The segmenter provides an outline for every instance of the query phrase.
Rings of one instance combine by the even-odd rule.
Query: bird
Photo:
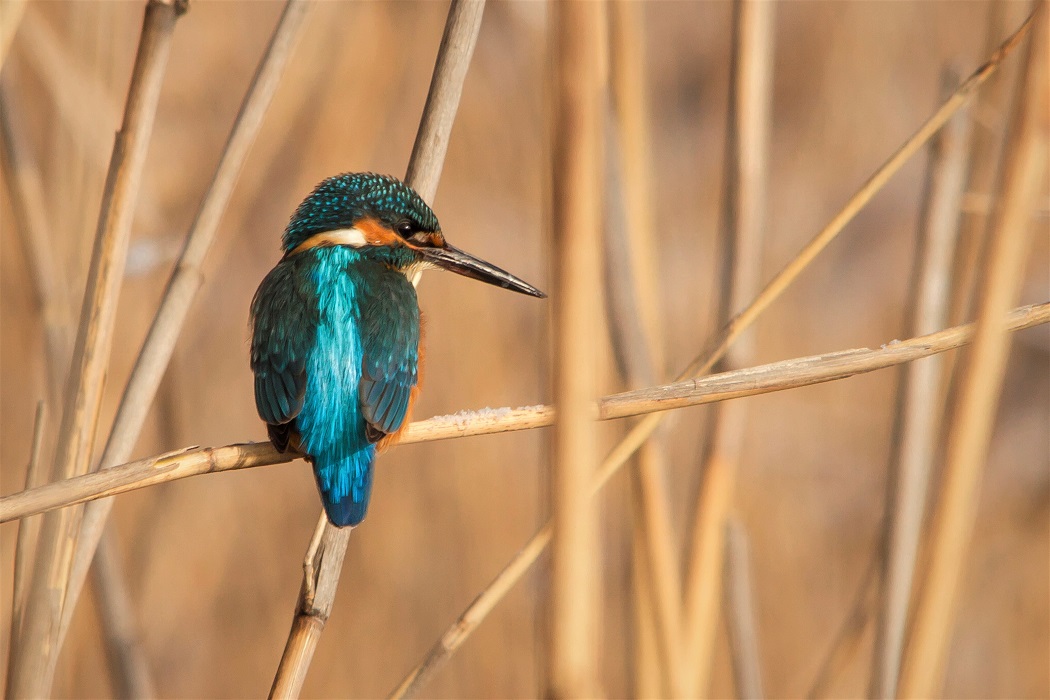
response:
[[[404,430],[419,390],[423,352],[420,310],[413,281],[424,269],[439,268],[533,297],[544,298],[546,294],[518,277],[448,244],[433,210],[414,190],[396,177],[371,173],[345,173],[324,179],[297,207],[282,235],[282,257],[257,288],[250,307],[251,344],[250,355],[256,407],[274,447],[282,453],[293,450],[310,462],[328,521],[338,527],[357,526],[365,518],[371,496],[375,455],[396,442]]]

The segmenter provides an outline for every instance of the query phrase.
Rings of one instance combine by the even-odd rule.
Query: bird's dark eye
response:
[[[407,221],[403,221],[397,225],[397,231],[402,237],[407,239],[413,235],[415,229],[412,223]]]

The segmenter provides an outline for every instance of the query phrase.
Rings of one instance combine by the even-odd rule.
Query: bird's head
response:
[[[435,214],[416,192],[397,178],[369,173],[347,173],[326,179],[299,205],[284,233],[283,246],[286,258],[316,247],[327,246],[347,246],[363,250],[389,249],[404,253],[411,266],[437,266],[477,280],[536,297],[546,297],[542,291],[499,268],[454,247],[446,242]]]

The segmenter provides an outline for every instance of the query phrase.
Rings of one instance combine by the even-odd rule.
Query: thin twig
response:
[[[55,460],[54,479],[69,478],[87,471],[96,430],[131,225],[176,20],[184,7],[152,0],[147,7],[121,131],[117,135],[102,204],[74,354],[74,358]],[[24,635],[8,675],[8,697],[40,697],[49,695],[57,662],[59,630],[80,513],[79,508],[45,517],[42,527],[32,586],[26,608]]]
[[[903,366],[898,389],[897,408],[892,437],[886,507],[882,585],[870,689],[873,698],[889,698],[895,696],[907,616],[930,474],[932,469],[942,409],[942,356]],[[909,335],[925,334],[946,325],[951,287],[951,269],[960,215],[960,204],[966,182],[970,120],[969,113],[959,113],[932,141],[925,203],[916,242],[905,332]],[[956,82],[950,70],[945,79]]]
[[[609,181],[606,202],[606,287],[608,295],[609,325],[615,356],[619,359],[622,373],[629,386],[653,385],[661,381],[664,353],[655,254],[658,249],[654,228],[649,108],[646,94],[644,5],[620,0],[610,4],[610,76],[616,128],[608,130],[606,166]],[[665,448],[658,436],[653,436],[642,448],[631,479],[633,544],[635,586],[644,585],[649,598],[644,600],[635,589],[633,600],[637,609],[635,678],[653,675],[639,666],[651,657],[643,631],[649,624],[642,615],[652,613],[662,681],[649,695],[682,696],[679,646],[681,611],[680,570],[671,515]]]
[[[127,461],[138,439],[190,308],[202,281],[201,266],[211,245],[244,163],[261,125],[298,37],[310,5],[303,0],[289,0],[286,5],[249,86],[208,189],[203,198],[193,224],[125,389],[99,465],[104,470]],[[81,590],[112,505],[111,501],[103,501],[86,508],[73,562],[69,589],[59,640],[64,640]]]
[[[553,4],[551,18],[552,89],[554,102],[552,165],[552,265],[555,285],[553,300],[555,418],[550,498],[553,528],[546,650],[546,693],[553,697],[592,697],[598,690],[598,620],[600,552],[596,504],[591,501],[588,488],[598,462],[597,428],[592,404],[599,391],[596,364],[601,275],[601,231],[603,195],[602,146],[605,109],[605,4],[572,2]]]
[[[975,325],[969,324],[902,341],[896,340],[877,349],[860,348],[802,357],[665,385],[611,395],[600,400],[597,409],[598,420],[610,420],[706,404],[833,381],[910,362],[967,345],[972,341]],[[215,448],[189,448],[124,464],[106,471],[89,474],[0,498],[0,523],[48,511],[196,475],[282,464],[297,458],[294,454],[277,452],[269,443],[244,443]],[[399,445],[553,426],[554,410],[548,405],[512,409],[508,408],[435,417],[410,424]],[[1005,317],[1005,327],[1013,332],[1050,322],[1050,302],[1016,308]],[[599,474],[592,486],[595,493],[605,485]]]
[[[1030,42],[1022,90],[1022,103],[1012,130],[1005,163],[1001,205],[990,244],[986,273],[980,286],[978,319],[973,349],[961,388],[959,404],[953,417],[947,451],[942,494],[935,511],[931,530],[929,566],[915,606],[915,620],[901,677],[900,697],[930,697],[939,693],[946,664],[963,569],[977,513],[981,481],[994,426],[995,415],[1012,339],[1002,326],[1002,313],[1019,296],[1033,224],[1031,215],[1045,198],[1046,152],[1050,141],[1050,83],[1045,55],[1047,49],[1046,14],[1042,15]]]
[[[767,195],[774,40],[775,3],[738,0],[734,4],[734,32],[731,90],[726,142],[725,187],[722,216],[722,238],[727,255],[723,255],[721,323],[727,323],[728,315],[744,307],[759,291],[761,279],[761,259]],[[684,665],[692,670],[685,689],[691,698],[708,692],[722,596],[726,523],[747,425],[747,403],[737,402],[717,407],[711,441],[701,473],[701,481],[693,510],[694,518],[688,540],[691,546],[684,587],[685,636],[682,641]],[[753,333],[744,335],[727,353],[727,364],[733,368],[748,365],[754,353]],[[743,660],[734,660],[734,667],[745,665]]]
[[[738,698],[745,700],[763,698],[762,672],[756,614],[754,608],[753,584],[751,575],[749,538],[743,525],[737,518],[729,517],[725,522],[725,615]]]
[[[428,202],[434,198],[467,70],[479,34],[485,0],[453,0],[450,7],[416,141],[407,171],[406,181]],[[316,573],[316,581],[310,580],[311,570],[306,571],[291,629],[270,693],[273,698],[298,697],[322,631],[332,609],[351,528],[338,529],[326,522],[320,541],[312,540],[311,551],[316,543],[318,555],[312,571]],[[412,281],[415,285],[419,279],[418,275]]]
[[[16,540],[12,592],[12,609],[9,654],[9,661],[13,653],[13,649],[19,646],[24,614],[26,593],[29,581],[31,554],[34,548],[39,523],[37,518],[20,521]],[[26,474],[25,486],[27,490],[38,486],[42,481],[39,468],[43,458],[42,452],[46,411],[45,401],[39,401],[36,409],[30,458]]]

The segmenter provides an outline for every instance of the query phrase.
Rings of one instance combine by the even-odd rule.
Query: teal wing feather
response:
[[[366,297],[361,309],[362,370],[359,388],[359,399],[369,441],[376,442],[400,428],[407,414],[412,390],[418,382],[418,371],[420,331],[420,317],[415,289],[404,275],[381,264],[369,262],[359,266]]]
[[[307,384],[306,363],[315,340],[318,320],[317,295],[314,286],[295,259],[279,263],[262,282],[252,302],[252,327],[251,366],[255,376],[255,397],[258,414],[270,427],[271,436],[280,449],[286,448],[289,436],[288,426],[302,411]]]

